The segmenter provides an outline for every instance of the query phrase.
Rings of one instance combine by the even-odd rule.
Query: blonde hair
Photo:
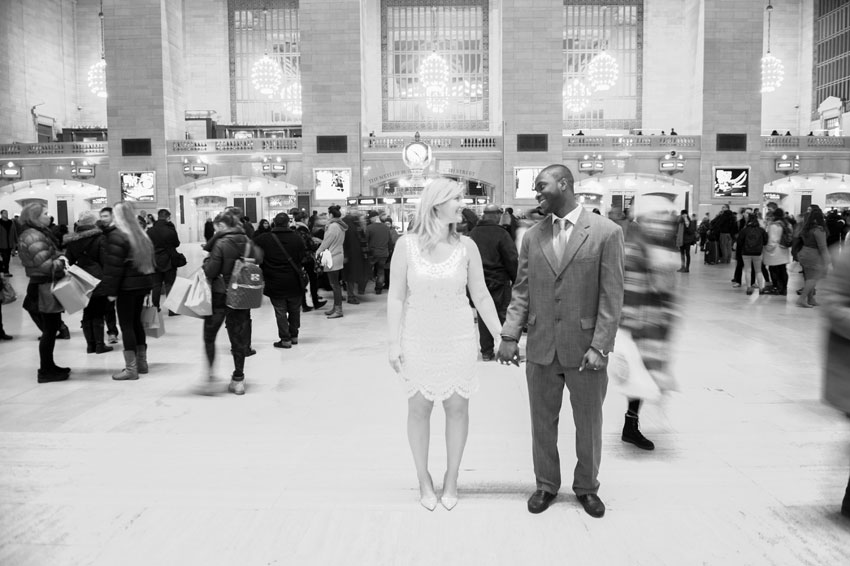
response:
[[[133,265],[140,273],[149,274],[154,272],[154,265],[153,261],[154,249],[152,242],[137,221],[135,213],[131,206],[123,202],[119,202],[113,206],[113,215],[115,227],[128,238],[130,246],[130,254]]]
[[[444,235],[444,228],[437,219],[436,212],[436,207],[449,201],[462,193],[462,186],[450,178],[439,177],[430,181],[423,189],[413,222],[412,232],[418,236],[420,249],[427,252],[433,250]],[[460,237],[455,223],[450,223],[448,237],[449,242],[459,241]]]

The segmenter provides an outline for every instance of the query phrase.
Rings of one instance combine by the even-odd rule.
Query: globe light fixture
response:
[[[262,94],[271,97],[279,91],[283,77],[283,74],[278,63],[266,54],[252,65],[251,76],[252,85]]]
[[[104,17],[102,1],[98,15],[100,22],[101,55],[100,60],[91,65],[88,71],[88,87],[92,93],[101,98],[107,98],[106,81],[106,67],[104,43]]]
[[[766,9],[768,17],[767,51],[761,60],[762,85],[761,90],[762,93],[768,93],[773,92],[781,86],[784,78],[784,66],[780,59],[771,54],[770,50],[771,28],[771,16],[773,7],[769,1]]]
[[[562,93],[565,105],[568,111],[575,113],[583,112],[590,104],[591,90],[581,79],[574,78],[565,85]]]
[[[616,84],[618,76],[618,63],[613,57],[603,50],[587,65],[587,78],[592,88],[597,91],[605,91],[609,90]]]

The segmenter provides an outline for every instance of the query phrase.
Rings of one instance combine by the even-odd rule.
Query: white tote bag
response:
[[[329,249],[325,249],[320,256],[320,260],[322,267],[326,270],[333,270],[333,263],[332,254]]]
[[[654,400],[658,398],[660,394],[659,388],[649,371],[646,369],[637,346],[628,330],[618,328],[615,338],[615,347],[609,358],[607,372],[609,377],[626,397],[632,399]]]

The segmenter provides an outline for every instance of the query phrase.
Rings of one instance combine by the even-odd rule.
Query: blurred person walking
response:
[[[696,227],[692,220],[688,216],[687,210],[681,210],[680,215],[677,220],[676,246],[677,246],[681,256],[681,267],[677,272],[688,273],[691,261],[691,252],[690,248],[696,241]]]
[[[764,291],[765,281],[762,271],[762,254],[768,239],[766,231],[761,227],[757,215],[749,214],[745,227],[738,233],[736,245],[738,252],[742,258],[744,274],[749,277],[752,272],[756,278],[755,285],[748,286],[747,295],[752,294],[757,288],[760,293]]]
[[[303,222],[306,218],[306,212],[295,210],[291,214],[292,225],[296,234],[300,237],[304,245],[305,252],[302,260],[302,264],[308,276],[309,282],[309,292],[311,296],[312,306],[307,305],[306,292],[302,298],[302,308],[303,312],[307,312],[324,307],[328,303],[318,295],[319,286],[318,275],[316,271],[316,265],[315,252],[318,248],[319,244],[319,240],[312,237],[309,227]]]
[[[389,228],[382,222],[379,213],[373,211],[369,213],[369,223],[366,229],[366,236],[369,256],[372,262],[372,268],[375,278],[375,293],[380,296],[385,284],[385,269],[393,243]]]
[[[810,211],[806,216],[800,231],[799,250],[797,254],[798,260],[802,267],[805,283],[796,305],[805,308],[811,308],[818,305],[815,299],[816,286],[818,282],[826,276],[831,265],[831,258],[826,244],[827,238],[826,224],[824,214],[818,205],[810,205]]]
[[[74,233],[66,235],[64,241],[69,265],[77,265],[93,277],[102,280],[104,276],[104,265],[106,253],[106,237],[101,229],[97,226],[98,216],[92,211],[84,211],[79,214]],[[88,304],[83,310],[81,325],[86,342],[86,352],[100,354],[112,351],[112,347],[106,345],[104,339],[105,318],[108,309],[113,308],[101,283],[93,290]]]
[[[122,202],[113,206],[113,224],[104,230],[106,237],[106,253],[104,261],[104,276],[101,284],[104,292],[115,303],[123,340],[124,369],[112,375],[113,380],[137,380],[140,374],[148,374],[147,346],[146,337],[141,318],[145,297],[150,293],[153,287],[154,259],[154,246],[135,218],[132,207]]]
[[[428,466],[431,414],[435,402],[442,402],[445,411],[447,464],[440,501],[447,510],[453,509],[458,501],[458,476],[469,428],[469,398],[479,387],[475,371],[477,358],[473,317],[467,296],[467,289],[478,312],[493,336],[498,336],[500,328],[497,312],[486,286],[480,254],[474,242],[456,233],[464,205],[462,187],[449,178],[433,179],[424,189],[417,208],[412,231],[399,239],[395,251],[391,285],[387,305],[389,364],[401,377],[408,394],[408,439],[413,456],[420,490],[420,504],[431,512],[437,506],[437,497]]]
[[[22,306],[29,314],[41,332],[39,343],[39,368],[36,376],[39,383],[67,380],[71,368],[57,366],[54,361],[54,353],[55,341],[62,325],[61,316],[62,308],[50,291],[50,286],[54,280],[63,278],[67,260],[59,253],[59,244],[48,226],[51,220],[46,207],[38,203],[32,203],[25,206],[20,214],[23,227],[18,244],[19,255],[29,281]]]
[[[732,255],[732,243],[737,233],[737,228],[735,219],[735,215],[730,209],[729,204],[722,204],[721,210],[716,217],[710,221],[710,231],[718,236],[719,250],[720,255],[718,263],[731,263]]]
[[[772,294],[783,296],[787,295],[788,274],[787,265],[790,261],[790,246],[792,238],[792,229],[785,219],[784,210],[777,208],[770,213],[767,232],[768,236],[767,243],[764,247],[763,262],[768,268],[773,287],[765,291],[767,295]]]
[[[481,257],[486,286],[495,306],[500,323],[504,325],[507,310],[511,299],[511,287],[516,279],[518,266],[518,252],[510,233],[504,226],[499,224],[501,213],[497,205],[488,203],[484,209],[481,219],[468,235],[477,246]],[[495,359],[494,340],[483,317],[478,317],[479,343],[482,360],[489,361]]]
[[[204,248],[210,254],[204,259],[203,270],[211,286],[213,314],[204,317],[203,337],[208,366],[207,375],[199,390],[202,394],[213,394],[217,382],[213,372],[216,353],[215,341],[222,324],[226,324],[234,364],[234,368],[228,390],[237,395],[243,395],[245,391],[244,381],[245,377],[244,369],[245,359],[248,352],[248,327],[250,310],[228,308],[226,295],[236,261],[245,254],[246,245],[249,245],[249,257],[253,257],[252,248],[238,216],[226,212],[216,216],[214,223],[216,232]]]
[[[347,304],[359,304],[358,293],[363,295],[369,278],[368,248],[366,242],[366,234],[359,217],[349,212],[342,220],[348,227],[345,233],[344,248],[343,278],[346,283],[347,291]]]
[[[117,344],[119,332],[117,324],[117,317],[115,303],[110,301],[106,308],[105,321],[107,332],[107,340],[108,344]],[[110,207],[104,207],[99,212],[99,219],[96,225],[105,233],[105,229],[113,224],[113,209]]]

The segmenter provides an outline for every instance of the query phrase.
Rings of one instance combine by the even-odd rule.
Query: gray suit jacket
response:
[[[591,347],[607,352],[612,350],[622,308],[624,293],[624,240],[621,228],[607,218],[582,210],[578,223],[574,227],[562,259],[558,262],[552,241],[553,231],[551,214],[527,231],[522,242],[517,279],[512,289],[512,298],[501,334],[519,339],[524,326],[528,327],[527,361],[544,365],[552,363],[556,354],[563,367],[579,367],[584,353]]]

